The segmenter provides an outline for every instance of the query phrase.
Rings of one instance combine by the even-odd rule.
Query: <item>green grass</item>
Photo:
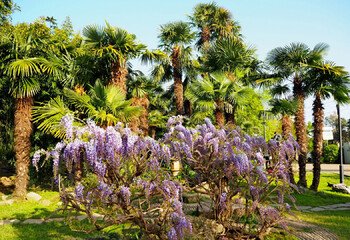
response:
[[[58,192],[48,191],[39,191],[38,194],[42,196],[42,198],[39,202],[31,201],[17,201],[10,205],[2,205],[0,208],[0,219],[18,219],[20,220],[30,218],[43,218],[63,216],[62,212],[55,212],[59,206],[56,204],[60,201]],[[52,203],[47,206],[43,204],[43,200],[48,200]]]
[[[322,173],[321,178],[320,184],[318,190],[320,191],[316,192],[309,190],[304,191],[306,192],[301,193],[297,193],[293,195],[296,199],[296,205],[301,206],[321,206],[342,203],[350,202],[350,195],[336,192],[333,192],[330,187],[327,186],[327,183],[339,183],[339,174],[333,173]],[[307,181],[310,185],[312,181],[312,173],[308,171],[307,176]],[[345,184],[350,185],[350,177],[345,177]]]
[[[350,235],[350,211],[322,211],[320,212],[312,212],[308,213],[304,212],[300,213],[297,214],[299,218],[300,219],[304,221],[309,222],[313,224],[318,225],[327,229],[336,234],[340,239],[344,240],[348,240]]]
[[[96,232],[88,233],[80,231],[74,231],[69,228],[66,224],[59,222],[52,222],[50,223],[46,223],[38,225],[34,224],[29,224],[25,225],[21,224],[17,224],[0,226],[0,239],[13,240],[23,239],[30,240],[35,240],[39,239],[46,240],[56,240],[62,239],[66,240],[79,239],[84,239],[102,237],[104,234]]]

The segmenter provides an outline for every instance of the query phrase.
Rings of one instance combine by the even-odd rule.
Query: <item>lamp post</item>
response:
[[[340,109],[339,104],[338,102],[336,106],[337,110],[338,120],[339,138],[339,142],[340,160],[339,172],[340,174],[340,183],[344,183],[344,176],[343,159],[343,151],[342,134],[342,129],[341,122]]]

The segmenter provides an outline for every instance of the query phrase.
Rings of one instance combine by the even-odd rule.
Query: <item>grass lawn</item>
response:
[[[350,211],[323,211],[319,212],[312,212],[308,213],[304,212],[300,213],[297,213],[297,215],[301,220],[309,222],[313,224],[318,225],[327,229],[336,234],[340,239],[344,240],[348,240],[350,237]]]
[[[296,199],[296,205],[301,206],[318,206],[329,205],[333,204],[350,202],[350,195],[345,194],[332,191],[330,187],[327,186],[327,183],[339,183],[339,174],[333,173],[322,173],[321,178],[320,184],[318,190],[320,191],[316,192],[310,190],[306,190],[306,191],[302,193],[297,193],[293,195]],[[307,171],[307,182],[310,186],[312,182],[312,173]],[[345,184],[350,185],[350,177],[344,177]]]
[[[0,208],[0,219],[18,219],[20,220],[30,218],[43,218],[63,216],[61,212],[56,213],[55,210],[59,207],[58,202],[60,201],[58,192],[50,191],[38,191],[37,193],[43,198],[39,202],[31,201],[21,201],[15,202],[11,205],[2,205]],[[49,200],[50,202],[45,203],[45,200]]]
[[[74,231],[70,229],[70,227],[63,223],[59,222],[53,222],[49,223],[46,223],[38,225],[34,224],[27,224],[25,225],[21,224],[17,224],[0,226],[0,239],[13,240],[23,239],[30,240],[35,240],[39,239],[46,240],[56,240],[62,239],[66,240],[79,239],[85,239],[103,237],[102,233],[88,233],[80,231]]]

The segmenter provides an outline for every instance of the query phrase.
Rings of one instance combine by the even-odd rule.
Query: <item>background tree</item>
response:
[[[307,139],[305,122],[304,103],[305,98],[304,85],[304,77],[308,69],[307,64],[312,64],[320,61],[328,48],[326,44],[321,43],[316,45],[312,50],[306,45],[302,43],[293,43],[284,47],[278,47],[269,52],[267,59],[267,61],[280,76],[281,76],[280,81],[290,80],[292,82],[293,92],[293,97],[297,102],[297,110],[295,114],[295,125],[297,141],[300,147],[300,154],[298,159],[299,165],[299,180],[298,184],[303,187],[307,187],[306,176],[307,145]]]
[[[153,74],[157,79],[162,78],[165,80],[169,79],[171,75],[174,82],[174,94],[176,109],[176,113],[180,115],[184,115],[184,100],[183,96],[184,92],[183,84],[184,76],[185,71],[193,66],[191,58],[191,49],[190,44],[194,38],[194,34],[191,30],[189,24],[180,21],[166,24],[161,26],[159,37],[161,43],[160,47],[161,46],[168,55],[169,59],[165,60],[160,64],[153,69]]]
[[[331,62],[320,62],[319,64],[313,65],[308,74],[306,88],[315,98],[313,104],[313,119],[314,117],[313,126],[313,180],[310,189],[317,191],[319,185],[321,168],[320,166],[323,149],[323,137],[324,115],[324,110],[322,101],[331,97],[332,97],[339,103],[344,103],[350,101],[348,85],[350,81],[348,73],[344,69],[344,67],[338,66]]]
[[[229,36],[234,36],[238,37],[239,35],[240,26],[235,22],[233,20],[231,14],[226,8],[220,7],[215,3],[201,3],[196,5],[191,16],[189,16],[192,25],[196,27],[199,31],[197,35],[198,39],[196,45],[200,48],[206,50],[209,48],[211,42],[214,42],[216,39]]]
[[[119,87],[122,92],[126,94],[126,85],[128,70],[127,66],[128,62],[127,61],[140,55],[142,51],[147,47],[142,44],[136,42],[136,36],[127,32],[128,31],[112,26],[106,22],[106,27],[101,27],[94,25],[89,25],[83,29],[83,35],[85,38],[85,46],[91,50],[93,54],[99,58],[106,59],[109,64],[110,74],[110,78],[109,83]]]

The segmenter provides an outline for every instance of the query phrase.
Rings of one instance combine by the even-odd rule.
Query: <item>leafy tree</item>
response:
[[[302,43],[293,43],[284,47],[278,47],[269,52],[267,59],[267,61],[280,76],[283,76],[276,82],[279,83],[289,79],[292,83],[293,89],[293,97],[297,102],[297,110],[295,114],[295,125],[297,141],[300,147],[300,155],[298,159],[299,165],[299,180],[298,184],[304,187],[307,187],[306,175],[307,145],[307,140],[304,111],[304,102],[305,98],[304,85],[304,77],[308,69],[307,64],[312,64],[322,59],[322,57],[328,48],[326,44],[321,43],[316,45],[312,50],[306,45]]]
[[[313,180],[310,189],[317,191],[319,185],[321,168],[320,167],[323,149],[323,136],[324,114],[324,110],[322,101],[331,97],[332,97],[339,103],[350,102],[348,85],[350,81],[348,73],[344,69],[344,67],[338,66],[331,62],[320,62],[320,63],[313,65],[311,70],[308,73],[306,88],[315,98],[313,104],[313,119],[314,117],[313,126],[313,161],[314,165],[313,170]]]
[[[11,14],[16,10],[19,10],[19,7],[11,0],[0,0],[0,26],[6,24],[4,23],[8,23],[8,19],[9,19]]]

